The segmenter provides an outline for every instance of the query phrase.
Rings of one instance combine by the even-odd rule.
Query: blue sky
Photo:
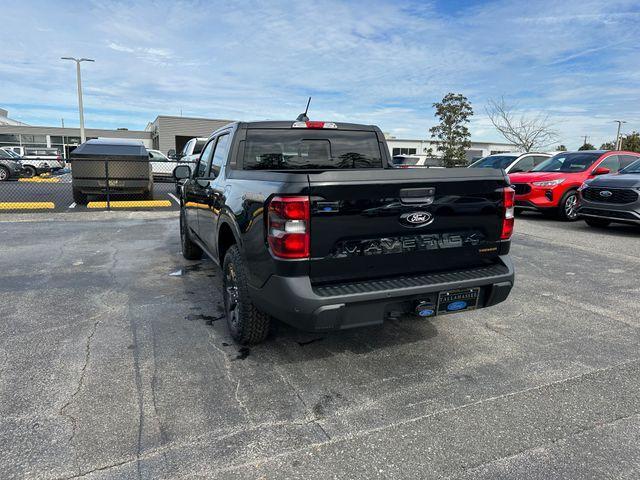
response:
[[[57,125],[78,126],[74,65],[58,59],[62,56],[91,57],[97,62],[83,65],[85,124],[90,127],[142,129],[159,114],[250,120],[294,118],[303,108],[307,95],[313,95],[311,118],[372,123],[400,137],[425,138],[434,121],[432,103],[450,91],[463,93],[471,100],[475,113],[471,126],[473,140],[500,140],[483,112],[488,98],[503,96],[524,115],[548,115],[560,134],[561,141],[571,148],[580,145],[582,134],[597,146],[615,135],[614,119],[626,119],[625,130],[640,129],[640,5],[639,1],[537,0],[518,2],[427,1],[423,2],[381,1],[196,2],[182,1],[3,1],[3,24],[0,34],[0,106],[10,110],[10,117],[35,125]]]

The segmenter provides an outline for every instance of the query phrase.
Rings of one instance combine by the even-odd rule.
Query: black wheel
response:
[[[270,317],[256,308],[253,304],[249,295],[247,276],[244,264],[238,246],[234,245],[227,250],[223,264],[223,291],[226,319],[232,337],[241,345],[261,343],[267,336],[269,332]]]
[[[9,180],[10,176],[10,173],[8,169],[2,166],[0,166],[0,181],[5,181]]]
[[[203,252],[201,248],[191,240],[189,231],[184,211],[181,207],[180,218],[180,229],[181,241],[182,253],[185,259],[190,260],[198,260],[202,258]]]
[[[77,189],[73,189],[72,194],[73,192],[73,198],[75,203],[79,205],[86,205],[88,200],[87,199],[87,195],[83,193],[79,190]]]
[[[610,225],[611,221],[606,219],[594,218],[584,218],[585,221],[589,226],[597,228],[604,228]]]
[[[28,178],[32,178],[36,176],[37,176],[37,172],[35,168],[32,166],[25,166],[24,169],[24,176]]]
[[[561,220],[568,221],[573,221],[577,220],[578,197],[576,190],[568,190],[562,197],[559,203],[558,210],[558,216]]]

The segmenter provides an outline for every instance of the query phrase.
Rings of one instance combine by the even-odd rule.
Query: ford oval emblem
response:
[[[451,303],[447,306],[447,310],[450,311],[458,311],[463,309],[467,307],[467,302],[463,301],[456,301]]]
[[[406,227],[415,228],[422,227],[428,225],[433,222],[434,219],[432,214],[430,212],[422,211],[416,211],[414,212],[406,213],[400,216],[400,223]]]
[[[608,198],[612,196],[613,194],[612,192],[607,190],[602,190],[604,191],[600,191],[599,195],[603,197]]]

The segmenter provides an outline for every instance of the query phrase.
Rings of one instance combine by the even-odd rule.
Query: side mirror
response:
[[[610,173],[610,169],[603,167],[598,167],[591,173],[596,176],[601,175],[605,175]]]
[[[168,158],[174,158],[176,156],[176,152],[175,149],[170,149],[167,154]]]
[[[182,180],[187,179],[191,177],[191,170],[190,166],[186,165],[179,165],[174,169],[173,173],[173,176],[175,180]]]

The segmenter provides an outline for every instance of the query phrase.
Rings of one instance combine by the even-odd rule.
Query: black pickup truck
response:
[[[514,283],[514,269],[508,256],[513,225],[513,192],[503,171],[488,169],[394,169],[383,134],[376,126],[311,121],[301,122],[268,121],[230,124],[212,133],[193,171],[186,165],[176,167],[173,176],[182,181],[180,226],[183,255],[188,259],[199,259],[204,252],[223,269],[223,292],[227,322],[235,340],[243,344],[261,342],[267,335],[271,316],[306,331],[325,331],[378,324],[386,318],[410,314],[426,317],[488,307],[506,299]]]

